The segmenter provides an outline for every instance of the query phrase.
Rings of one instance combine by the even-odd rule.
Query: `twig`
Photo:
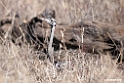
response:
[[[83,26],[82,37],[82,54],[84,51],[83,46],[84,48],[83,43],[84,39],[83,41],[84,32],[84,28]]]
[[[5,9],[7,12],[8,10],[7,8],[2,1],[0,1],[1,4]]]
[[[83,26],[82,35],[82,54],[83,64],[82,62],[84,68],[85,66],[85,58],[84,55],[85,57],[84,49],[84,45],[83,47],[84,42],[83,37],[84,39],[84,28]],[[85,76],[85,69],[82,74],[83,79]]]
[[[119,52],[119,56],[117,58],[118,61],[119,57],[121,58],[120,64],[122,61],[122,59],[123,55],[121,50],[119,50],[119,48],[114,41],[109,33],[107,31],[107,34],[115,46],[116,48]]]
[[[13,31],[14,26],[15,14],[16,14],[15,12],[12,19],[11,28],[10,26],[7,32],[4,37],[6,40],[7,38],[9,37],[7,36],[12,34],[12,29]]]

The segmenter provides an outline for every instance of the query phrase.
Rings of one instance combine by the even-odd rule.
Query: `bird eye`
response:
[[[53,22],[53,19],[51,19],[51,22]]]

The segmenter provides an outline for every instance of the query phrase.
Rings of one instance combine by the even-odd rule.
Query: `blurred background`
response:
[[[56,12],[56,19],[58,23],[65,23],[69,24],[77,22],[84,20],[94,20],[102,22],[110,23],[115,24],[124,24],[124,0],[0,0],[0,19],[7,16],[12,16],[15,12],[19,14],[21,19],[24,20],[29,20],[33,17],[41,13],[46,8],[50,8],[55,10]]]

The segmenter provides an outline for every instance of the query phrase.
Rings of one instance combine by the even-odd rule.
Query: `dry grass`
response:
[[[16,46],[12,43],[10,42],[6,43],[8,44],[0,45],[0,58],[1,56],[0,65],[0,83],[59,83],[83,83],[81,82],[90,83],[107,83],[106,79],[116,79],[118,80],[114,82],[116,83],[120,83],[119,82],[124,80],[124,75],[123,77],[124,71],[120,69],[118,69],[118,64],[117,66],[116,61],[112,60],[110,56],[108,55],[96,55],[86,54],[84,58],[83,57],[80,52],[80,50],[67,50],[69,51],[60,50],[56,52],[55,51],[56,62],[57,60],[56,64],[53,64],[47,59],[42,60],[42,59],[38,57],[41,57],[45,55],[42,52],[38,51],[33,51],[32,48],[29,47],[25,45],[21,46],[23,47]],[[108,81],[108,83],[113,83],[113,81]]]
[[[0,83],[59,83],[111,83],[123,83],[124,79],[124,72],[122,69],[118,69],[118,65],[114,59],[113,61],[109,55],[96,55],[86,54],[84,58],[80,51],[81,50],[66,50],[68,51],[60,50],[56,52],[55,53],[55,60],[57,60],[56,64],[52,64],[48,59],[44,58],[44,60],[40,59],[46,55],[40,51],[35,51],[31,48],[32,47],[27,45],[17,46],[9,41],[5,41],[7,42],[0,44]],[[42,12],[45,8],[45,7],[49,7],[55,9],[57,17],[56,18],[58,23],[65,23],[69,24],[81,21],[82,20],[94,20],[115,24],[124,24],[124,1],[122,0],[69,0],[0,0],[0,10],[3,12],[0,12],[0,18],[4,18],[4,17],[8,16],[12,17],[14,13],[18,13],[20,16],[20,21],[28,20],[34,16],[35,16]]]

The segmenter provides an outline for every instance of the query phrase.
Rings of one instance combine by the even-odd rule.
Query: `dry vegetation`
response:
[[[20,46],[13,44],[11,41],[7,40],[0,44],[0,83],[123,83],[124,81],[124,71],[123,64],[117,64],[117,60],[112,60],[111,57],[112,56],[100,54],[99,55],[95,54],[89,54],[91,53],[83,54],[81,53],[80,49],[75,50],[69,49],[71,50],[59,50],[54,52],[54,56],[56,61],[55,64],[51,63],[45,54],[38,50],[34,51],[30,45],[26,45],[24,44]],[[21,23],[21,22],[29,20],[43,11],[46,7],[55,9],[56,11],[56,19],[58,23],[70,24],[84,20],[93,20],[108,23],[110,23],[114,25],[123,25],[124,23],[124,1],[122,0],[0,0],[0,11],[1,9],[0,15],[0,19],[2,19],[6,17],[12,17],[14,13],[18,13],[19,14],[21,18],[19,22]]]

